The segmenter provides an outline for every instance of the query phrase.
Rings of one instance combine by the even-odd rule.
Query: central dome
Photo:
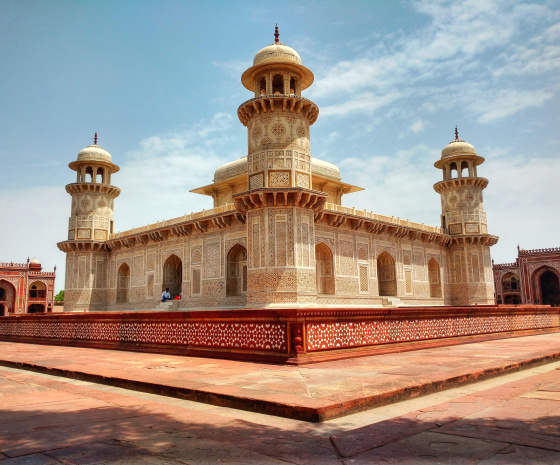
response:
[[[275,43],[261,49],[255,56],[253,62],[253,66],[263,63],[270,62],[287,62],[301,65],[302,61],[298,53],[292,48],[284,44]]]

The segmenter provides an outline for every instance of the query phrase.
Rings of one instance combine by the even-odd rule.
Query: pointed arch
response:
[[[397,296],[397,289],[396,276],[395,261],[391,255],[387,252],[382,252],[377,259],[377,275],[379,286],[379,296]]]
[[[125,262],[119,268],[117,274],[117,284],[116,303],[124,303],[129,301],[130,270],[129,266]]]
[[[12,312],[14,312],[15,306],[15,300],[16,290],[14,286],[9,282],[5,280],[0,280],[0,303],[3,308],[3,314],[7,315]]]
[[[502,278],[502,289],[504,292],[513,290],[514,291],[519,290],[519,278],[517,274],[511,272],[507,272]]]
[[[247,289],[247,251],[245,247],[240,244],[235,244],[229,251],[227,255],[226,266],[226,296],[238,296],[246,293]]]
[[[545,305],[560,305],[560,281],[559,277],[557,273],[551,269],[547,269],[539,276],[540,298],[540,302]]]
[[[433,258],[431,258],[428,263],[428,271],[430,291],[430,297],[435,298],[441,298],[442,296],[441,280],[440,277],[441,276],[439,263]]]
[[[38,299],[36,298],[42,299],[46,298],[46,293],[47,289],[45,284],[43,282],[39,281],[33,281],[29,286],[28,293],[28,297],[31,299]]]
[[[316,278],[317,294],[334,295],[335,293],[334,268],[333,254],[330,248],[325,243],[321,242],[315,246],[316,270]]]
[[[272,93],[273,95],[277,95],[284,94],[284,79],[282,75],[281,74],[277,74],[273,76],[272,83]]]
[[[168,288],[171,295],[171,300],[182,293],[182,261],[177,255],[173,254],[166,259],[163,268],[163,280],[162,291]]]

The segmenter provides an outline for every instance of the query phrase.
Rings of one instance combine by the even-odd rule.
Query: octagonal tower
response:
[[[455,128],[455,139],[442,150],[441,158],[433,165],[443,171],[443,180],[434,185],[434,190],[441,195],[442,214],[441,218],[443,230],[452,237],[449,258],[449,267],[451,271],[449,291],[451,304],[457,305],[488,304],[494,303],[493,290],[493,279],[489,247],[497,243],[498,237],[488,234],[486,213],[484,209],[482,190],[488,185],[488,180],[477,175],[477,167],[484,162],[484,158],[478,155],[472,145],[459,139],[457,128]]]
[[[314,220],[316,212],[322,209],[328,194],[312,189],[312,161],[310,153],[310,126],[316,121],[319,111],[315,103],[301,96],[301,92],[312,84],[314,77],[312,72],[301,64],[301,58],[295,50],[279,42],[278,26],[276,27],[275,42],[257,52],[252,66],[243,73],[240,81],[255,96],[239,106],[238,113],[239,119],[248,129],[247,191],[233,196],[236,207],[241,214],[246,216],[248,240],[247,261],[247,305],[272,306],[308,305],[315,303],[317,295],[315,257]]]
[[[76,182],[67,185],[66,190],[72,197],[71,213],[68,228],[68,240],[58,243],[59,249],[66,252],[65,311],[89,309],[106,304],[106,284],[107,254],[105,243],[113,232],[113,201],[120,193],[120,188],[111,185],[111,175],[120,169],[113,163],[111,155],[97,144],[97,133],[95,133],[94,144],[82,149],[78,154],[77,159],[69,164],[70,168],[77,172]]]

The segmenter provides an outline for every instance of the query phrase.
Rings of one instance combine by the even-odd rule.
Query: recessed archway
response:
[[[433,258],[428,261],[428,269],[430,292],[430,297],[435,298],[442,298],[442,293],[440,275],[440,268],[438,262]]]
[[[9,312],[14,312],[15,302],[15,297],[16,291],[14,286],[9,282],[5,280],[0,280],[0,302],[3,306],[3,314],[8,316]]]
[[[130,270],[129,266],[124,262],[120,267],[118,271],[117,278],[117,292],[116,299],[117,303],[123,303],[129,301],[129,294],[130,274]]]
[[[505,274],[502,279],[502,287],[503,291],[518,290],[519,288],[519,277],[515,274],[510,272]]]
[[[45,284],[39,281],[34,281],[36,282],[31,283],[29,287],[29,298],[31,299],[42,298],[40,299],[46,298],[46,288]]]
[[[171,295],[171,299],[173,299],[177,296],[181,295],[182,291],[182,260],[176,255],[170,255],[165,262],[163,268],[163,280],[162,291],[168,288]]]
[[[377,274],[379,286],[379,296],[397,296],[397,288],[395,266],[395,262],[392,256],[386,252],[382,252],[377,259]]]
[[[541,303],[545,305],[560,305],[560,285],[558,275],[551,270],[547,270],[540,276],[539,281],[541,293]]]
[[[246,293],[247,289],[247,252],[246,248],[239,244],[237,244],[231,248],[227,255],[226,296],[238,296]]]
[[[333,255],[329,247],[326,244],[322,243],[317,244],[315,249],[316,265],[316,278],[317,294],[331,295],[335,294],[334,274]]]

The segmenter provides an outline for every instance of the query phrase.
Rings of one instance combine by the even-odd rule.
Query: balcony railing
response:
[[[365,210],[357,209],[353,207],[346,207],[327,202],[324,207],[324,210],[348,214],[393,224],[418,229],[429,232],[442,234],[445,232],[439,227],[431,226],[402,219],[378,214]]]
[[[164,227],[172,226],[178,224],[190,221],[198,220],[204,218],[233,211],[235,211],[235,205],[231,203],[225,205],[207,210],[203,210],[199,212],[193,212],[190,214],[186,214],[182,216],[168,220],[164,220],[160,222],[129,230],[115,233],[110,236],[110,239],[116,239],[124,237],[154,230]]]
[[[46,297],[46,290],[30,290],[29,293],[29,299],[45,299]]]

